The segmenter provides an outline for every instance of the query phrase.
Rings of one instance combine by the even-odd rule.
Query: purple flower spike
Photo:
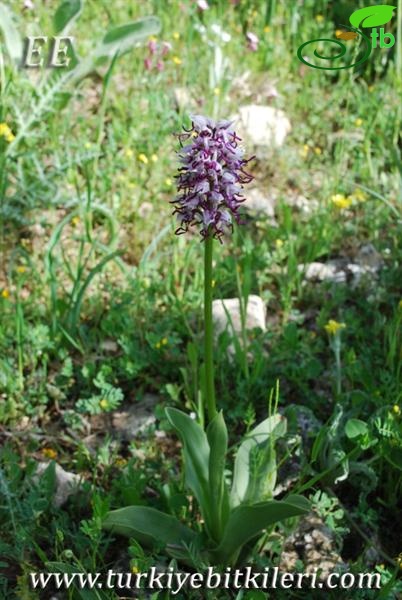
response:
[[[192,128],[179,136],[182,148],[179,154],[181,166],[177,177],[177,187],[179,194],[172,202],[176,206],[173,214],[177,214],[180,225],[175,234],[186,233],[191,225],[200,225],[200,233],[204,239],[211,235],[221,240],[223,234],[233,230],[233,220],[240,224],[239,207],[245,199],[242,195],[242,186],[254,178],[243,169],[250,160],[243,157],[243,149],[237,144],[241,141],[232,128],[232,122],[226,121],[215,122],[203,116],[191,116]],[[187,145],[182,143],[188,141]]]

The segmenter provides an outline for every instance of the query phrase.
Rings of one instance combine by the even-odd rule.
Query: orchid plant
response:
[[[131,537],[144,544],[163,544],[167,554],[184,563],[194,564],[193,556],[199,556],[205,563],[224,566],[233,565],[244,559],[247,551],[266,528],[286,519],[305,514],[310,508],[307,500],[302,496],[290,495],[281,500],[273,500],[277,474],[275,444],[286,432],[286,420],[275,411],[245,436],[237,451],[231,482],[226,478],[226,462],[228,451],[228,433],[222,411],[217,412],[214,379],[212,299],[212,261],[214,239],[221,239],[233,230],[234,223],[241,223],[239,209],[243,200],[242,187],[253,179],[245,169],[250,159],[246,159],[238,137],[229,121],[216,122],[203,116],[193,116],[191,129],[180,134],[181,150],[179,154],[181,165],[178,176],[178,196],[172,201],[179,224],[176,234],[186,233],[190,227],[198,228],[204,243],[204,339],[205,397],[208,419],[206,429],[184,412],[174,408],[166,408],[167,418],[180,437],[183,445],[185,483],[198,502],[203,525],[193,530],[172,516],[150,507],[130,506],[109,512],[104,522],[104,528]],[[200,421],[205,422],[202,414]]]

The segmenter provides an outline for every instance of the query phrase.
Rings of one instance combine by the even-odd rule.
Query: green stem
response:
[[[204,271],[204,317],[205,337],[204,341],[205,355],[205,380],[206,400],[209,420],[212,420],[217,413],[215,397],[214,376],[213,351],[213,330],[212,307],[212,267],[213,245],[213,238],[210,234],[205,240]]]

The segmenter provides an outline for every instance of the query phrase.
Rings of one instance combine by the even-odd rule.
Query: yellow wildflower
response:
[[[75,227],[79,224],[80,220],[80,217],[78,216],[73,216],[71,220],[71,225],[72,223],[73,227]]]
[[[148,40],[151,42],[155,42],[157,41],[157,37],[153,35],[149,36]]]
[[[125,156],[128,158],[132,158],[134,154],[133,150],[131,148],[127,148],[125,151]]]
[[[161,345],[163,345],[163,346],[168,344],[168,340],[165,336],[161,341]]]
[[[331,197],[331,201],[333,205],[342,210],[342,209],[346,209],[350,207],[352,203],[352,199],[350,197],[346,197],[342,194],[336,194]]]
[[[138,160],[143,163],[146,164],[148,164],[149,161],[147,156],[143,153],[140,153],[138,156]]]
[[[365,193],[360,189],[356,189],[349,197],[350,198],[357,201],[358,202],[365,202],[367,199],[367,194]]]
[[[155,163],[159,160],[158,159],[157,153],[156,155],[155,153],[151,155],[151,161]]]
[[[338,38],[343,32],[343,30],[337,29],[335,32],[336,37]]]
[[[117,457],[115,461],[115,465],[118,467],[123,467],[127,464],[127,460],[126,459],[121,457]]]
[[[161,345],[160,341],[159,343],[158,341],[155,345],[156,350],[157,349],[160,349]]]
[[[324,20],[324,16],[320,14],[316,15],[315,19],[317,23],[322,23]]]
[[[219,96],[221,91],[220,88],[221,87],[216,86],[218,87],[213,88],[215,89],[213,90],[215,95],[218,96]]]
[[[21,274],[25,273],[27,269],[26,268],[24,265],[18,265],[16,269],[17,273]]]
[[[85,150],[86,149],[90,149],[91,148],[91,144],[90,142],[86,142],[84,145]]]
[[[172,179],[168,177],[168,178],[165,179],[165,184],[167,187],[171,187],[173,182],[172,183]]]
[[[173,56],[172,60],[174,64],[179,66],[180,65],[182,64],[182,59],[181,59],[177,56]]]
[[[265,26],[264,29],[264,33],[270,33],[271,31],[271,27],[269,26]]]
[[[133,566],[131,568],[131,572],[134,574],[138,574],[140,572],[138,568],[139,567]]]
[[[355,121],[356,128],[357,127],[361,127],[363,123],[363,120],[361,118],[357,118]]]
[[[212,280],[211,283],[212,288],[214,288],[216,284],[216,281],[214,280]]]
[[[109,403],[107,399],[106,398],[102,398],[99,403],[100,408],[103,410],[107,410],[109,407]]]
[[[303,158],[307,158],[308,155],[310,150],[309,146],[306,144],[304,144],[302,148],[299,151],[300,156]]]
[[[50,448],[43,448],[41,452],[44,457],[50,459],[50,460],[54,460],[57,456],[57,452],[54,449]]]
[[[317,147],[314,148],[314,153],[318,156],[322,154],[322,150],[321,148],[317,146]]]
[[[328,322],[324,327],[324,328],[329,335],[336,335],[338,332],[346,327],[345,323],[341,323],[331,319]]]
[[[8,143],[11,143],[15,138],[15,137],[10,128],[6,123],[0,123],[0,137],[4,137]]]
[[[401,413],[401,408],[396,404],[395,404],[392,409],[393,413],[397,416],[399,416]]]
[[[278,248],[278,250],[283,247],[284,241],[279,238],[275,240],[275,246],[277,250]]]
[[[180,33],[178,32],[174,32],[172,35],[173,39],[177,41],[177,39],[178,41],[180,37]]]
[[[7,299],[10,297],[10,293],[8,289],[3,289],[1,293],[2,298]]]

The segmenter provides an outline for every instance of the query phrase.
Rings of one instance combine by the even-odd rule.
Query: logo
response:
[[[352,68],[361,64],[368,60],[373,49],[380,48],[391,48],[395,43],[395,38],[393,34],[385,32],[384,26],[392,19],[395,6],[385,5],[376,5],[378,6],[368,7],[357,10],[351,15],[349,19],[351,26],[345,25],[340,26],[348,31],[337,30],[336,35],[337,39],[321,38],[308,41],[302,44],[297,51],[297,55],[300,61],[310,67],[323,70],[339,70]],[[363,55],[357,57],[355,63],[342,66],[320,66],[310,63],[305,56],[305,50],[307,46],[321,42],[336,44],[338,50],[338,54],[331,56],[324,56],[314,49],[314,56],[320,60],[331,62],[342,58],[347,52],[347,46],[342,42],[355,41],[360,38],[364,44]],[[373,28],[370,37],[361,31],[358,27],[369,28]]]
[[[46,62],[47,67],[64,68],[68,67],[71,58],[68,56],[69,50],[72,47],[74,38],[70,36],[53,36],[49,44],[48,60]],[[45,60],[42,56],[42,49],[48,42],[48,36],[28,36],[25,41],[24,55],[22,61],[22,67],[27,68],[40,68],[45,64]]]

